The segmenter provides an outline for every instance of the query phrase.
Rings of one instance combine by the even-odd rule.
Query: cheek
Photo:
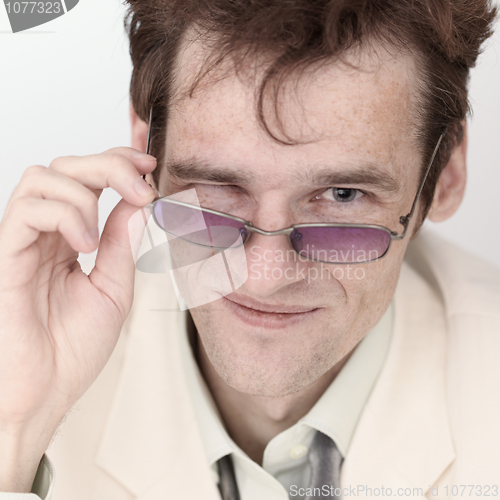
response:
[[[337,267],[332,271],[345,291],[348,305],[348,312],[351,316],[352,325],[356,324],[358,331],[368,331],[380,318],[390,304],[395,291],[404,254],[405,247],[393,245],[386,256],[377,261],[360,265]]]
[[[406,244],[395,242],[391,247],[387,255],[378,261],[368,265],[366,281],[367,281],[366,290],[368,299],[372,305],[372,309],[377,310],[382,309],[381,315],[388,306],[393,297],[397,285],[406,247]]]
[[[381,259],[377,261],[360,264],[350,264],[334,266],[327,266],[329,277],[329,281],[336,281],[345,291],[347,296],[356,302],[360,302],[365,297],[373,297],[373,295],[380,293],[392,293],[397,281],[401,264],[404,254],[395,249],[391,249],[388,254]]]

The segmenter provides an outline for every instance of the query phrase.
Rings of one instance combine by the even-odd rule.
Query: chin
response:
[[[219,377],[232,388],[239,392],[256,396],[271,397],[282,397],[299,391],[311,385],[342,358],[342,354],[336,351],[335,337],[331,335],[323,336],[317,336],[321,329],[314,328],[315,336],[311,336],[311,332],[293,328],[287,331],[281,331],[278,336],[275,330],[264,331],[249,327],[226,323],[225,328],[204,327],[200,335],[208,360]],[[225,324],[219,321],[214,324]]]
[[[273,366],[250,363],[228,368],[227,364],[220,366],[214,365],[214,368],[223,381],[238,392],[254,396],[267,397],[283,397],[298,392],[314,383],[326,370],[320,370],[317,366],[312,370],[307,368],[307,365],[298,368],[292,368],[288,366],[278,365]]]

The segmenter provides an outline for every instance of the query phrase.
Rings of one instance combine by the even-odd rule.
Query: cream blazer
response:
[[[387,359],[358,424],[342,468],[341,479],[344,497],[371,498],[377,494],[367,488],[391,488],[392,495],[430,498],[487,496],[485,487],[500,486],[500,271],[428,233],[419,236],[410,246],[395,296],[395,313],[393,337]],[[138,274],[134,305],[112,358],[96,382],[66,418],[48,453],[55,466],[56,477],[52,500],[220,500],[215,480],[207,464],[179,356],[179,337],[185,329],[185,313],[175,312],[177,304],[169,276]],[[465,489],[458,485],[474,485],[474,490]]]

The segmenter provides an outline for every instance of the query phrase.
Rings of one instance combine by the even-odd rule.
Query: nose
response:
[[[307,279],[309,269],[313,263],[296,253],[290,244],[289,235],[281,233],[269,235],[265,235],[254,231],[245,246],[245,251],[247,262],[248,276],[243,287],[251,296],[265,298],[273,295],[283,288],[294,283]]]

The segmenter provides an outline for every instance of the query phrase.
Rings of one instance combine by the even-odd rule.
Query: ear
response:
[[[441,222],[451,217],[458,209],[463,199],[466,183],[466,177],[467,129],[467,125],[464,121],[464,134],[461,143],[455,146],[448,162],[440,175],[436,188],[431,207],[428,214],[427,218],[434,222]]]
[[[133,148],[145,153],[147,148],[148,124],[141,120],[138,116],[133,107],[132,103],[130,103],[130,115],[132,138],[132,148]],[[150,185],[154,185],[151,174],[146,174],[146,180]]]

